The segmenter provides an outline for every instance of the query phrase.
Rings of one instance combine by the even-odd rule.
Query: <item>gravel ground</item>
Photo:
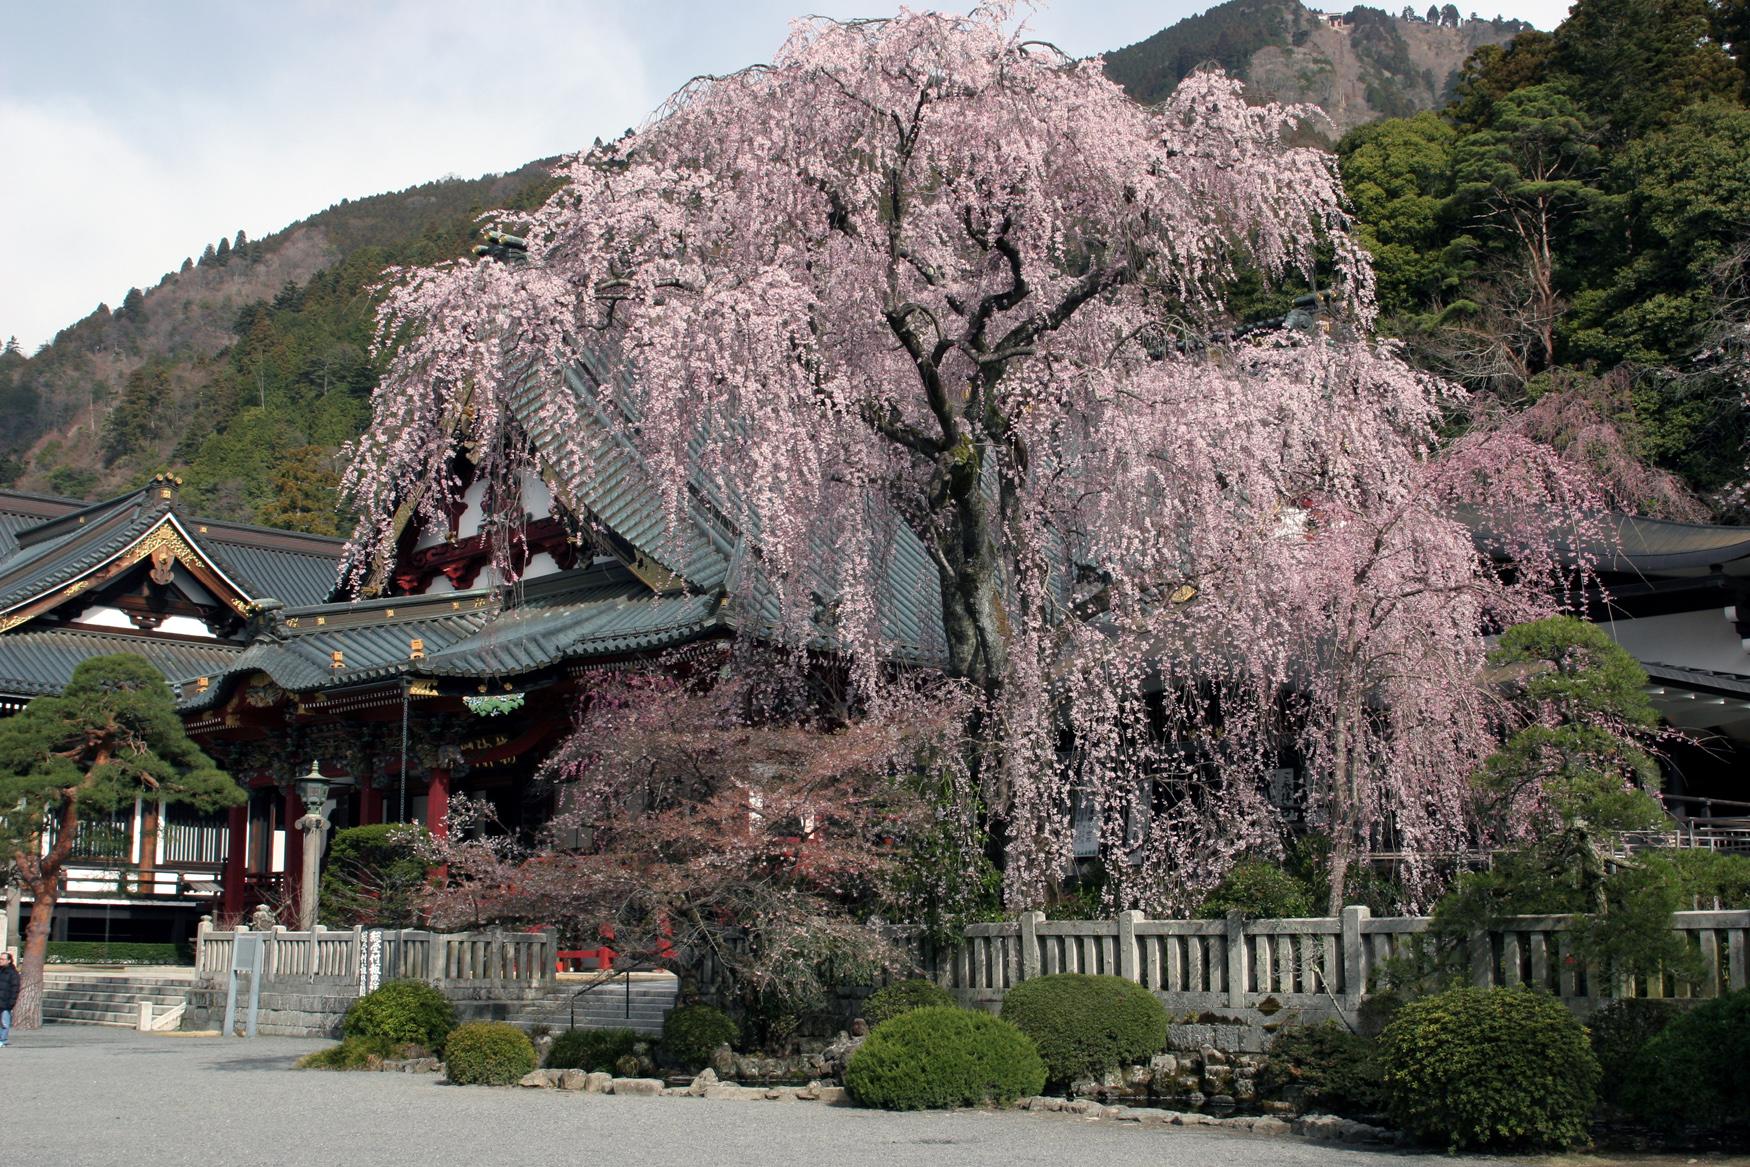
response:
[[[15,1032],[13,1044],[0,1051],[0,1156],[36,1167],[182,1167],[207,1164],[466,1167],[624,1162],[643,1167],[734,1167],[741,1164],[1003,1167],[1025,1164],[1169,1164],[1173,1167],[1368,1164],[1378,1167],[1451,1167],[1449,1156],[1372,1151],[1299,1139],[1090,1120],[1068,1115],[975,1111],[892,1114],[816,1104],[597,1096],[546,1091],[442,1086],[435,1075],[303,1072],[290,1069],[295,1058],[328,1043],[282,1038],[234,1039],[141,1035],[120,1029],[58,1025],[34,1032]]]

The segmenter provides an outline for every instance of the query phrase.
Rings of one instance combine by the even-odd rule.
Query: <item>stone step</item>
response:
[[[149,1001],[157,1006],[171,1006],[182,1003],[184,996],[178,992],[117,992],[113,994],[97,994],[93,992],[55,992],[51,989],[41,995],[45,1004],[63,1003],[70,1004],[83,1004],[89,1008],[113,1008],[130,1010],[142,1001]]]
[[[77,1008],[57,1009],[44,1008],[44,1021],[72,1023],[117,1025],[132,1028],[137,1024],[138,1012],[81,1009]]]
[[[143,975],[49,972],[44,977],[43,1013],[45,1021],[131,1028],[137,1024],[140,1002],[151,1002],[156,1014],[184,1004],[192,980],[178,977]]]
[[[43,978],[45,989],[87,989],[95,991],[145,989],[167,991],[182,991],[192,986],[192,981],[165,979],[149,979],[131,980],[119,978],[109,979],[83,979],[57,978],[52,976]]]
[[[190,988],[189,984],[173,982],[66,982],[44,981],[44,992],[83,993],[98,995],[115,995],[131,993],[182,994]]]

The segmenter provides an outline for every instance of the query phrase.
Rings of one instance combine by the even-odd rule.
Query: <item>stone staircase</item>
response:
[[[679,983],[673,976],[634,973],[630,977],[620,976],[592,987],[585,981],[561,982],[544,990],[540,996],[525,1001],[456,1001],[458,1015],[461,1020],[502,1020],[525,1028],[543,1024],[556,1034],[574,1026],[581,1029],[627,1028],[642,1034],[659,1035],[665,1018],[676,1002]]]
[[[174,970],[158,970],[150,973],[76,972],[52,968],[45,971],[43,1012],[44,1022],[107,1025],[133,1028],[138,1023],[139,1001],[151,1001],[156,1014],[184,1003],[186,992],[192,983],[192,970],[179,977]]]

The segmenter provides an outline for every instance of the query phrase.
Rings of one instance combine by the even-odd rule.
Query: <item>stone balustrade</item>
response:
[[[369,930],[359,928],[332,930],[318,926],[311,931],[292,931],[276,926],[266,934],[262,973],[263,986],[304,985],[325,988],[363,988],[366,981],[378,982],[397,979],[421,979],[449,992],[499,995],[538,990],[555,983],[555,942],[551,932],[488,931],[443,933],[409,929]],[[195,980],[198,986],[222,985],[231,970],[237,935],[250,933],[248,927],[219,931],[203,920],[197,935]]]
[[[1174,1012],[1213,1012],[1255,1018],[1264,1002],[1310,1014],[1348,1012],[1379,987],[1380,970],[1431,925],[1428,917],[1373,918],[1365,907],[1351,906],[1338,917],[1298,919],[1153,920],[1136,911],[1096,921],[1049,920],[1042,912],[1023,913],[1016,921],[970,925],[959,948],[937,964],[935,978],[967,1004],[995,1008],[1008,988],[1030,977],[1068,971],[1119,975],[1147,986]],[[1536,986],[1564,1000],[1582,1014],[1622,997],[1707,997],[1746,986],[1750,912],[1676,912],[1672,925],[1700,957],[1701,979],[1689,983],[1671,975],[1613,980],[1580,959],[1570,938],[1570,916],[1516,916],[1471,941],[1471,979],[1478,986]]]

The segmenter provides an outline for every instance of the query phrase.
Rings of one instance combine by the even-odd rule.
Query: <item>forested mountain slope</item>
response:
[[[387,264],[432,262],[466,252],[480,213],[493,208],[535,205],[551,188],[550,163],[540,161],[508,175],[428,183],[404,191],[342,202],[260,241],[223,237],[148,289],[130,289],[114,309],[102,304],[28,359],[13,346],[0,356],[0,481],[20,488],[88,498],[121,491],[172,465],[185,475],[191,504],[203,514],[334,534],[333,453],[365,423],[375,372],[367,355],[374,312],[369,290]]]
[[[1669,511],[1664,484],[1639,472],[1639,462],[1673,472],[1726,517],[1746,519],[1743,491],[1750,384],[1750,109],[1745,105],[1750,16],[1743,0],[1581,0],[1554,34],[1526,31],[1505,47],[1485,47],[1470,60],[1445,111],[1369,124],[1350,133],[1338,147],[1346,184],[1375,260],[1388,327],[1406,339],[1417,361],[1470,387],[1535,431],[1618,476],[1623,505]]]

